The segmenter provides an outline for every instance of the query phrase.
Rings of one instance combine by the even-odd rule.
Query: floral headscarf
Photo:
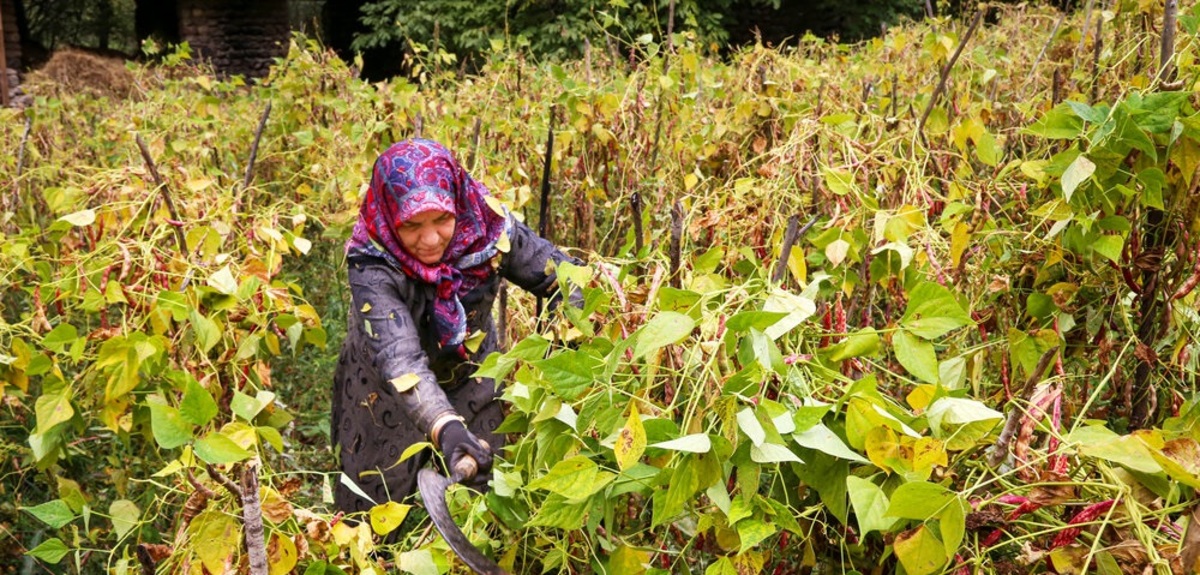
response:
[[[365,255],[384,259],[412,279],[436,286],[433,316],[440,344],[445,349],[453,349],[465,358],[466,321],[464,309],[459,299],[485,280],[491,272],[490,260],[498,253],[497,243],[512,225],[506,210],[497,211],[487,203],[488,189],[469,176],[443,145],[427,139],[411,139],[394,144],[377,159],[368,191],[360,208],[360,216],[346,245],[347,256]],[[434,210],[449,212],[457,218],[453,235],[440,261],[431,265],[425,264],[404,249],[396,230],[402,223],[421,213]]]

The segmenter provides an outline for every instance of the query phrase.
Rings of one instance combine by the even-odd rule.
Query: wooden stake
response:
[[[268,101],[256,129],[241,187],[237,191],[233,204],[232,211],[236,214],[240,208],[243,196],[253,179],[253,169],[255,164],[261,138],[264,129],[270,114],[272,105],[270,101]]]
[[[174,222],[183,223],[176,208],[169,190],[159,173],[156,166],[144,141],[139,134],[134,137],[149,171],[161,195]],[[175,237],[180,256],[186,260],[188,253],[185,239],[180,225],[171,224]]]
[[[787,265],[790,258],[790,254],[796,241],[806,233],[817,222],[817,217],[815,214],[803,227],[799,227],[799,215],[794,215],[788,218],[788,224],[784,234],[780,258],[772,275],[772,282],[777,283],[782,282],[788,269]]]
[[[1103,18],[1098,18],[1096,24],[1093,57],[1093,76],[1090,97],[1090,102],[1094,104],[1097,100],[1098,95],[1100,71],[1099,62],[1103,44],[1102,35]]]
[[[1043,45],[1030,69],[1029,74],[1025,83],[1032,81],[1039,63],[1050,46],[1053,42],[1059,29],[1068,14],[1064,11],[1059,18],[1046,41]]]
[[[585,67],[586,83],[590,86],[592,82],[591,46],[590,41],[585,36],[584,41],[584,51]]]
[[[503,278],[499,282],[498,339],[498,349],[503,352],[507,350],[507,332],[508,298],[507,283]]]
[[[671,214],[672,218],[669,255],[671,268],[670,271],[670,286],[679,289],[681,282],[681,254],[684,217],[682,205],[678,199],[673,204]]]
[[[472,143],[467,162],[468,170],[474,170],[481,130],[481,118],[476,117],[473,128]]]
[[[551,180],[554,140],[554,134],[556,110],[556,105],[552,104],[549,112],[548,129],[543,170],[539,211],[539,235],[550,242],[549,227]],[[543,323],[544,299],[538,296],[536,304],[537,332],[541,333]]]
[[[982,20],[987,10],[986,6],[979,9],[969,28],[963,36],[955,51],[950,59],[942,69],[939,81],[922,115],[918,125],[917,131],[923,138],[923,128],[927,119],[939,97],[945,89],[947,79],[954,65],[974,32]]]
[[[1174,73],[1172,62],[1174,54],[1175,31],[1178,9],[1178,0],[1166,0],[1163,19],[1160,53],[1160,67],[1157,79],[1161,82],[1170,82]]]
[[[245,463],[242,470],[241,485],[241,497],[242,507],[244,544],[248,554],[250,575],[268,575],[268,562],[266,552],[261,502],[259,496],[259,484],[257,474],[259,466],[259,459],[255,457]]]
[[[242,185],[243,189],[249,186],[253,178],[253,170],[257,155],[262,134],[270,114],[273,105],[268,101],[264,109],[257,127],[251,149],[249,158]]]
[[[543,239],[551,240],[549,232],[551,177],[553,154],[556,105],[551,105],[549,114],[548,129],[541,186],[541,193],[539,211],[539,234]]]
[[[642,203],[640,193],[634,192],[631,198],[631,204],[634,228],[635,240],[635,257],[640,254],[644,246],[642,216]]]

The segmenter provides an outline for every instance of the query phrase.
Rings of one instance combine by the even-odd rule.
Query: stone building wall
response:
[[[250,77],[261,77],[267,74],[274,58],[286,55],[289,38],[289,9],[287,0],[179,0],[179,38],[189,43],[195,56],[210,61],[219,73],[231,75],[240,74]]]
[[[21,47],[15,2],[15,0],[0,0],[0,19],[3,25],[4,48],[6,61],[6,67],[17,70],[21,69]]]

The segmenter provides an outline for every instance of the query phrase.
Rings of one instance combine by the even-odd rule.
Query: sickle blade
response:
[[[427,511],[438,531],[451,548],[467,566],[480,575],[511,575],[496,563],[481,553],[477,548],[473,546],[451,516],[446,501],[446,491],[453,482],[450,478],[443,476],[431,469],[423,469],[418,472],[417,484]]]

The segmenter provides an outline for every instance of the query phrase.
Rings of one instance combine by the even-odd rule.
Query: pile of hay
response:
[[[57,50],[42,68],[30,74],[28,79],[31,86],[35,85],[54,84],[60,89],[75,93],[86,91],[113,98],[125,98],[129,96],[135,84],[135,78],[122,59],[94,54],[87,51],[71,48]]]

